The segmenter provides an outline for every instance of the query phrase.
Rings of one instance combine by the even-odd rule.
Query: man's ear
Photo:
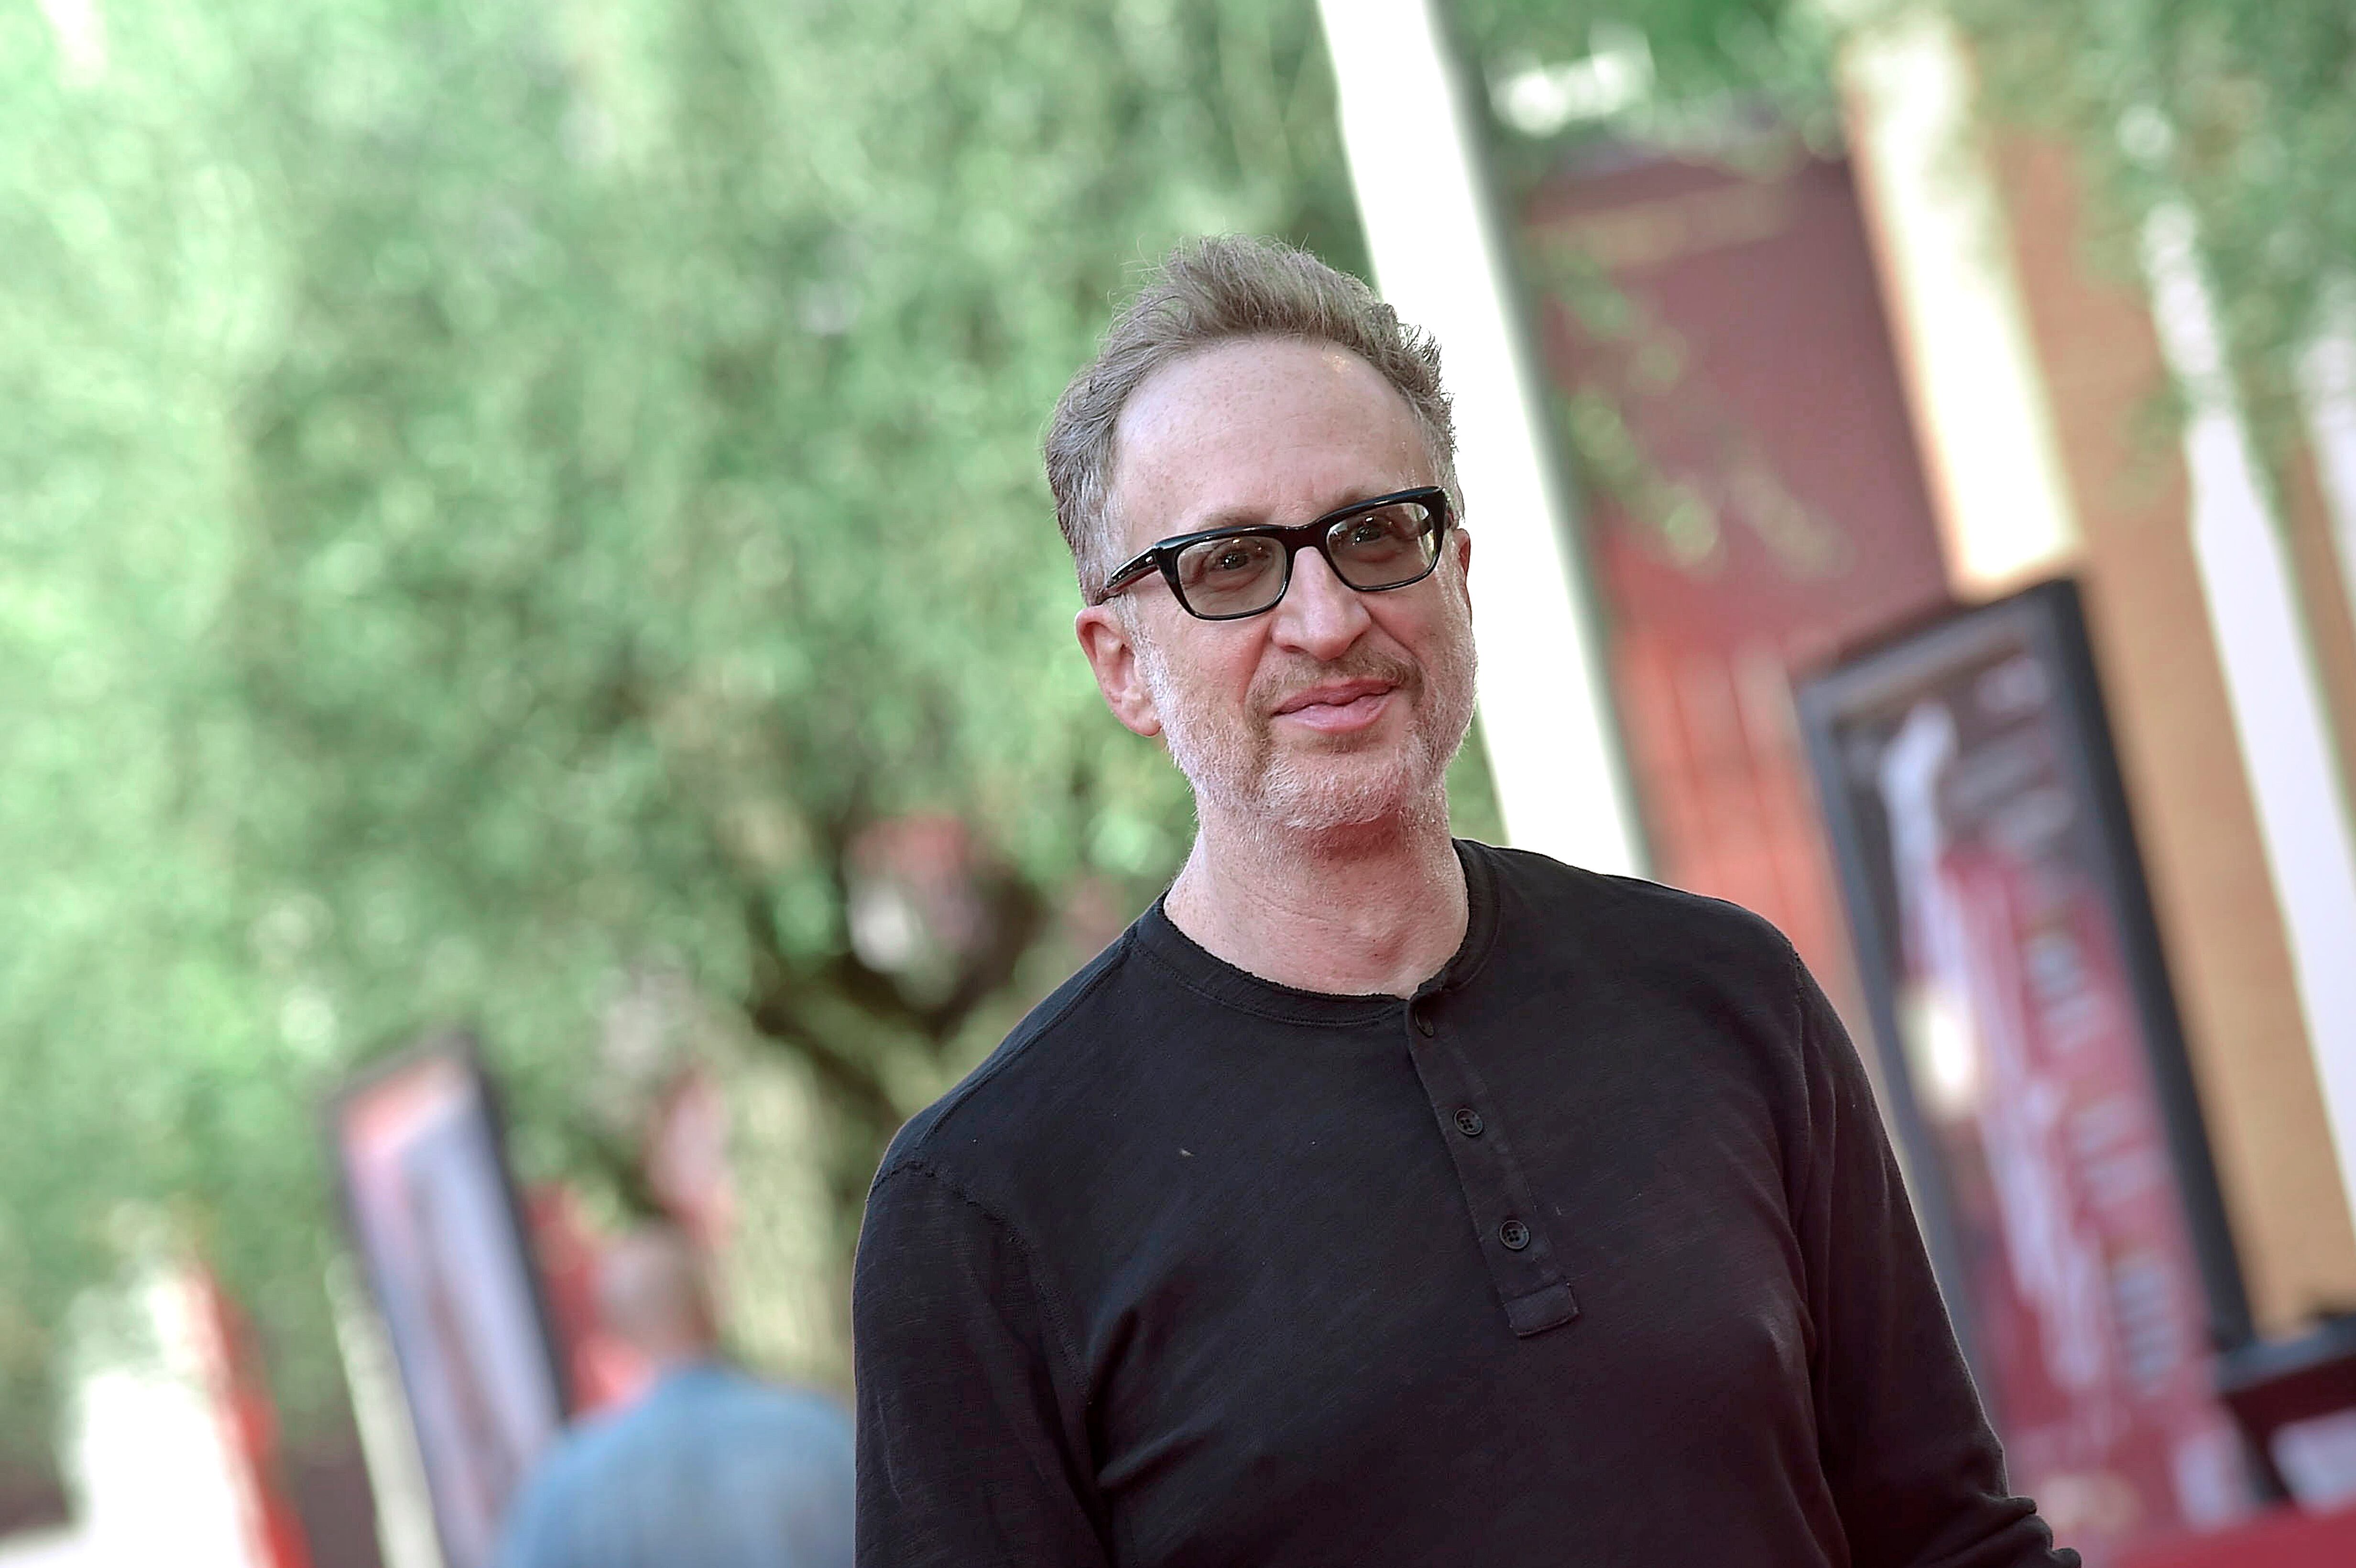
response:
[[[1160,735],[1162,726],[1139,666],[1139,650],[1121,610],[1110,603],[1084,607],[1076,617],[1075,632],[1106,702],[1115,717],[1133,732],[1149,737]]]

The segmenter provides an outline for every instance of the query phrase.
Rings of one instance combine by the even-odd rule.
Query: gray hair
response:
[[[1453,424],[1450,400],[1440,382],[1439,347],[1430,335],[1404,325],[1366,284],[1294,246],[1258,237],[1226,234],[1178,245],[1151,272],[1106,332],[1094,359],[1076,373],[1059,400],[1042,446],[1047,478],[1084,597],[1094,603],[1111,570],[1109,513],[1119,418],[1129,399],[1155,371],[1192,353],[1226,341],[1259,337],[1327,342],[1361,357],[1400,393],[1419,426],[1440,481],[1455,491]]]

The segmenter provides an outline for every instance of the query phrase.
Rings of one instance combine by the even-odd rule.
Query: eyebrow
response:
[[[1176,537],[1215,529],[1230,528],[1237,528],[1268,526],[1270,516],[1267,508],[1245,506],[1228,507],[1213,512],[1163,537]]]
[[[1195,522],[1160,537],[1168,539],[1226,528],[1243,528],[1270,526],[1301,526],[1271,524],[1267,508],[1238,505],[1215,511]],[[1417,486],[1395,485],[1357,490],[1302,517],[1302,524],[1347,509],[1357,503]]]

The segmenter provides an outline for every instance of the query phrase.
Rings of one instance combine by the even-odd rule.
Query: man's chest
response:
[[[1128,1558],[1141,1563],[1331,1561],[1344,1537],[1401,1562],[1410,1537],[1472,1507],[1490,1530],[1536,1529],[1595,1513],[1590,1488],[1622,1488],[1632,1467],[1659,1478],[1723,1467],[1730,1423],[1768,1425],[1767,1444],[1811,1449],[1807,1322],[1771,1117],[1740,1085],[1681,1084],[1675,1072],[1579,1073],[1566,1052],[1549,1073],[1493,1051],[1462,1074],[1423,1070],[1355,1078],[1324,1101],[1301,1094],[1276,1116],[1235,1115],[1232,1096],[1171,1116],[1164,1148],[1138,1149],[1122,1252],[1092,1295],[1084,1335],[1097,1473]],[[1567,1320],[1517,1321],[1507,1298],[1526,1277],[1511,1269],[1536,1250],[1566,1291]],[[1519,1248],[1499,1240],[1508,1221],[1528,1232]]]

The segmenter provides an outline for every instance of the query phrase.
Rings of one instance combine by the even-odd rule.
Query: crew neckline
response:
[[[1289,1021],[1315,1024],[1356,1025],[1390,1018],[1416,999],[1463,986],[1479,971],[1494,942],[1497,924],[1496,882],[1485,846],[1460,838],[1451,840],[1466,880],[1467,927],[1459,947],[1443,966],[1408,997],[1391,993],[1342,994],[1305,990],[1250,973],[1212,954],[1180,929],[1166,912],[1166,889],[1131,927],[1133,938],[1147,954],[1172,970],[1182,983],[1215,1002]]]

